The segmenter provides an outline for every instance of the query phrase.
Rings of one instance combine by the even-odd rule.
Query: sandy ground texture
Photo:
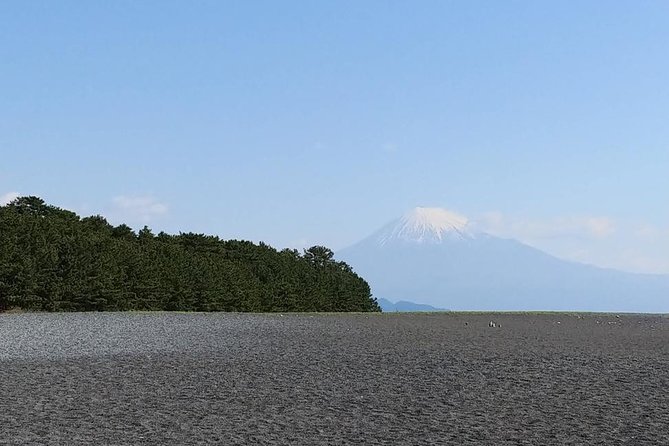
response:
[[[573,315],[557,314],[518,315],[462,314],[310,315],[162,314],[34,314],[0,315],[0,445],[186,445],[190,444],[393,445],[669,445],[669,318],[658,316]],[[502,327],[489,328],[491,319]]]

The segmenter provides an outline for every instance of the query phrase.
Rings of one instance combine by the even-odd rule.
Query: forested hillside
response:
[[[147,226],[136,233],[127,225],[112,226],[101,216],[81,218],[72,212],[48,205],[38,197],[22,197],[0,208],[0,311],[12,308],[47,311],[170,310],[197,311],[244,311],[255,312],[288,311],[380,311],[367,283],[346,264],[334,260],[332,251],[322,246],[311,247],[302,254],[295,250],[278,251],[268,245],[236,240],[224,241],[217,237],[191,233],[175,235],[160,233],[155,236]]]

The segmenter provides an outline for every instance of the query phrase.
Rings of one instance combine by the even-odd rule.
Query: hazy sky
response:
[[[63,1],[4,1],[0,7],[0,202],[17,193],[34,195],[85,215],[102,212],[114,223],[147,224],[157,230],[208,232],[227,238],[261,239],[278,247],[324,244],[336,249],[349,245],[416,205],[445,207],[468,216],[496,234],[518,238],[562,257],[630,270],[669,273],[669,1],[611,1],[333,1]]]

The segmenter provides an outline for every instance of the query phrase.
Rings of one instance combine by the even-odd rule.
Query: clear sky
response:
[[[103,212],[111,222],[172,232],[192,231],[267,242],[278,247],[324,244],[336,250],[354,242],[416,205],[437,206],[461,212],[496,234],[518,238],[560,256],[589,263],[637,271],[669,273],[669,2],[663,1],[253,1],[60,1],[4,1],[0,7],[0,201],[26,193],[86,215]]]

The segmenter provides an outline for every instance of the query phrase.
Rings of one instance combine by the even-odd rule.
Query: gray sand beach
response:
[[[669,445],[669,318],[651,315],[553,314],[288,314],[282,315],[134,313],[0,314],[0,445],[61,445],[310,444],[590,445]]]

